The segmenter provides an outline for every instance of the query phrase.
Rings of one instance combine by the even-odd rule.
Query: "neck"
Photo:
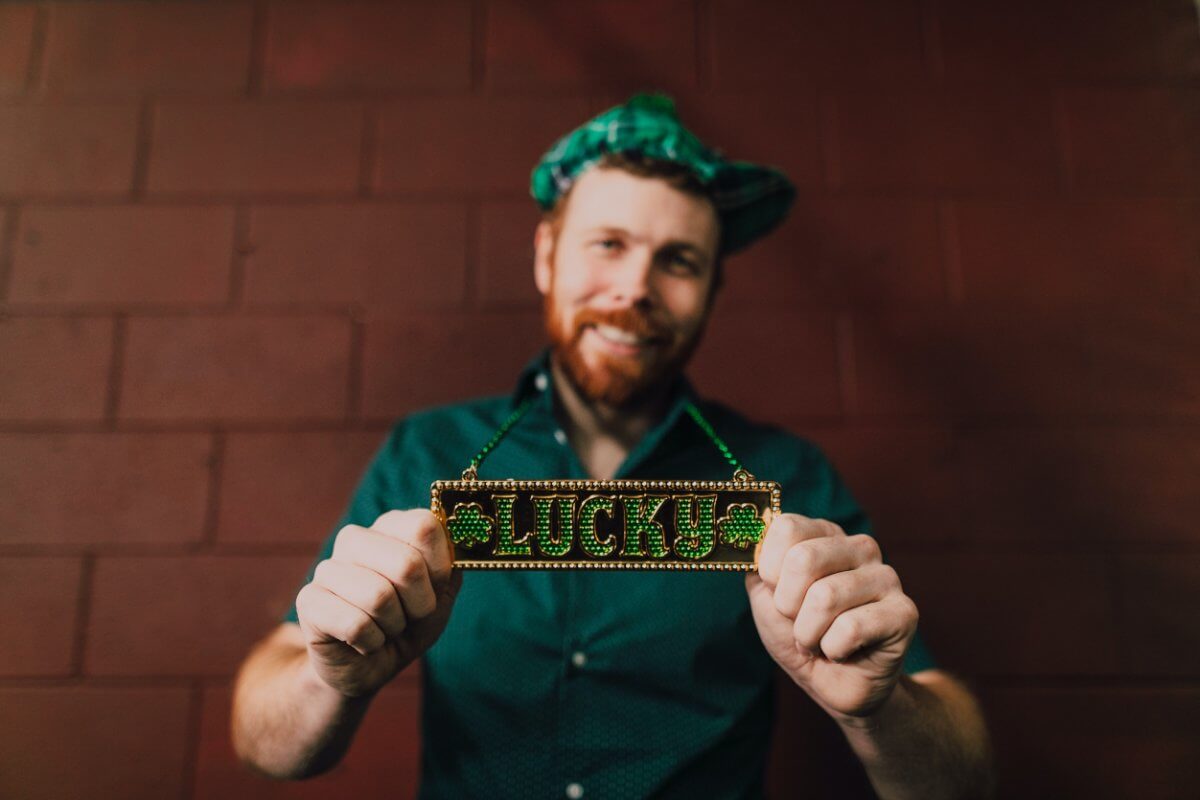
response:
[[[635,445],[665,416],[668,410],[670,381],[664,381],[629,404],[618,407],[604,403],[591,401],[582,396],[552,353],[550,363],[556,391],[556,412],[572,446],[589,475],[595,479],[610,479]]]

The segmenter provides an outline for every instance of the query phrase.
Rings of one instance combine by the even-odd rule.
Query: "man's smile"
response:
[[[585,336],[589,331],[595,335],[591,337],[603,350],[617,355],[628,356],[639,355],[651,347],[656,345],[660,340],[654,337],[642,336],[627,330],[614,326],[599,323],[589,324],[584,326]]]

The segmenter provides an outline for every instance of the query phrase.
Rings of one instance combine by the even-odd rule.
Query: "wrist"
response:
[[[898,721],[911,717],[918,703],[914,683],[907,675],[901,674],[884,700],[870,714],[860,715],[839,714],[834,716],[839,726],[847,736],[871,738],[882,731],[895,727]]]

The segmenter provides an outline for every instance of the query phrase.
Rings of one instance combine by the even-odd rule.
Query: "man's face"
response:
[[[719,234],[718,218],[710,201],[676,189],[660,179],[639,177],[620,169],[592,168],[579,177],[570,193],[557,236],[547,222],[540,224],[536,236],[535,280],[544,300],[547,330],[557,359],[585,398],[621,407],[681,371],[699,341],[710,306]]]

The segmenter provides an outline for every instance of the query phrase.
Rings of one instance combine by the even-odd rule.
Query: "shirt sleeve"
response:
[[[399,493],[399,465],[403,463],[400,454],[403,438],[404,422],[397,422],[376,452],[363,473],[346,509],[323,543],[297,590],[311,582],[317,565],[331,556],[338,531],[346,525],[370,526],[381,514],[394,507]],[[299,623],[294,600],[282,618],[282,622]]]

